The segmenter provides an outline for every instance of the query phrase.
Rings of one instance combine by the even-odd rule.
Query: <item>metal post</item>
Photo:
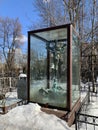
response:
[[[75,112],[75,130],[78,130],[77,125],[77,112]]]
[[[9,79],[10,91],[11,93],[11,85],[12,87],[11,82],[11,77],[9,77]]]
[[[89,86],[88,95],[88,104],[90,101],[90,83],[89,85],[88,88]]]

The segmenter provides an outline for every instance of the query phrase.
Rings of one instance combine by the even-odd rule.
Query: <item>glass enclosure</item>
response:
[[[79,76],[80,78],[79,74],[80,76],[80,52],[79,47],[80,49],[79,45],[80,46],[79,42],[79,38],[78,37],[74,31],[74,28],[72,31],[72,105],[74,105],[74,104],[78,99],[80,96],[79,90],[79,86],[80,82],[79,84],[80,81]]]
[[[72,34],[70,32],[72,25],[64,25],[62,26],[54,27],[50,28],[32,31],[28,31],[28,42],[29,40],[28,47],[28,76],[29,80],[28,78],[29,97],[28,95],[29,101],[36,102],[43,105],[50,107],[60,108],[63,109],[67,108],[67,105],[69,101],[68,93],[70,89],[72,91],[72,95],[70,95],[70,98],[72,98],[72,104],[74,104],[79,98],[79,44],[78,39],[74,32],[72,32],[73,34],[68,41],[68,35]],[[71,85],[67,83],[71,81],[68,78],[69,73],[68,71],[68,67],[70,66],[72,69],[72,74],[69,76],[72,76],[72,80]],[[72,56],[71,53],[68,53],[70,41],[72,41]],[[68,57],[72,57],[72,64],[73,65],[68,65],[71,64],[68,59],[70,58]],[[77,96],[76,94],[77,91]]]

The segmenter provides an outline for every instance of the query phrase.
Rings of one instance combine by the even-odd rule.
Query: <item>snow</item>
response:
[[[52,114],[51,115],[47,114],[44,112],[42,112],[40,108],[41,108],[38,104],[34,103],[28,103],[30,104],[19,106],[18,106],[9,111],[8,113],[4,115],[0,115],[0,130],[51,130],[75,130],[75,125],[73,125],[70,127],[68,127],[67,123],[59,118]],[[86,114],[97,116],[98,116],[98,97],[96,96],[92,96],[91,101],[88,107],[88,111],[86,111]],[[90,130],[94,129],[93,128],[93,126],[91,125],[87,125],[87,128]],[[84,130],[86,125],[84,123],[79,130]],[[15,92],[11,94],[8,93],[9,96],[13,98],[14,95],[15,97]],[[82,97],[82,99],[85,95],[83,92]],[[98,129],[97,126],[96,129]]]
[[[88,106],[87,105],[87,110],[83,112],[82,110],[82,114],[85,114],[93,116],[97,116],[98,118],[98,94],[92,93],[92,95],[90,97],[90,102]],[[79,130],[86,130],[86,126],[87,128],[87,130],[94,130],[94,126],[89,124],[83,123],[82,124]],[[75,130],[75,125],[76,124],[72,125],[70,129],[73,130]],[[82,93],[81,94],[83,100],[83,96],[84,98],[86,93],[84,92]],[[93,119],[91,118],[89,118],[89,122],[93,122]],[[95,126],[95,130],[98,130],[98,126]],[[98,119],[96,119],[96,123],[98,124]],[[91,94],[91,93],[90,92],[90,94]]]
[[[7,98],[16,98],[17,100],[17,92],[16,91],[14,92],[7,92],[5,96]]]
[[[73,125],[70,127],[68,127],[67,123],[59,118],[52,114],[51,115],[44,113],[46,112],[41,111],[41,108],[38,104],[34,103],[28,103],[30,104],[19,106],[18,106],[9,111],[8,113],[4,115],[0,115],[0,130],[75,130],[75,125]],[[90,99],[90,103],[88,107],[86,112],[85,113],[90,115],[97,116],[98,116],[98,95],[92,95],[92,97]],[[6,98],[7,97],[11,99],[12,98],[17,99],[17,92],[10,92],[6,94]],[[81,94],[81,101],[83,100],[87,93],[83,92]],[[85,130],[86,125],[84,123],[79,130]],[[88,130],[93,130],[93,126],[91,125],[87,125]],[[98,126],[95,128],[98,129]]]
[[[8,112],[8,113],[4,115],[0,115],[0,130],[51,130],[49,129],[54,130],[70,130],[70,128],[68,127],[66,122],[60,119],[54,115],[50,114],[52,115],[45,114],[47,113],[41,111],[40,106],[38,104],[30,103],[29,104],[20,106],[18,106],[15,108],[14,108]]]
[[[19,76],[19,78],[22,77],[27,77],[27,75],[26,74],[22,74],[22,72]]]

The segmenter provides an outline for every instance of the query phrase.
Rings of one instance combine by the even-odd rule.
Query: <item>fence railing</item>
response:
[[[97,97],[98,96],[98,92],[94,93],[96,92],[90,91],[93,89],[89,88],[87,94],[81,104],[81,106],[78,112],[76,112],[75,119],[75,130],[98,130],[98,117],[96,116],[86,114],[87,110],[88,112],[90,108],[88,106],[90,102],[91,102],[93,97],[96,96]],[[97,85],[96,88],[98,87]]]
[[[17,78],[15,77],[3,77],[1,78],[0,79],[0,93],[5,93],[5,92],[10,90],[11,89],[16,87],[17,82]]]
[[[88,90],[89,92],[98,93],[98,82],[96,82],[93,85],[92,82],[88,82],[87,84],[84,84],[84,85],[80,86],[80,90],[81,92],[84,92],[84,91],[87,92]],[[94,86],[93,86],[94,85]]]
[[[82,100],[80,109],[79,109],[78,113],[83,112],[85,112],[87,109],[87,107],[90,101],[90,93],[88,91],[84,99]]]
[[[81,125],[83,128],[82,130],[98,130],[98,117],[97,116],[93,116],[85,114],[80,113],[76,113],[76,130],[81,130]],[[84,126],[83,127],[83,125],[84,125]],[[91,128],[92,129],[90,129],[90,128]]]

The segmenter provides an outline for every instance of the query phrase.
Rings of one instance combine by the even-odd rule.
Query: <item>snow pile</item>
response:
[[[70,128],[68,127],[66,122],[60,119],[54,115],[49,115],[45,113],[40,110],[40,106],[38,104],[28,103],[30,104],[26,105],[19,106],[11,110],[6,114],[4,115],[0,115],[0,130],[51,130],[49,129],[54,130],[70,130]]]
[[[16,98],[17,100],[17,92],[7,92],[5,96],[7,98]]]
[[[19,76],[19,78],[23,77],[27,77],[27,75],[26,74],[22,74],[22,72]]]

